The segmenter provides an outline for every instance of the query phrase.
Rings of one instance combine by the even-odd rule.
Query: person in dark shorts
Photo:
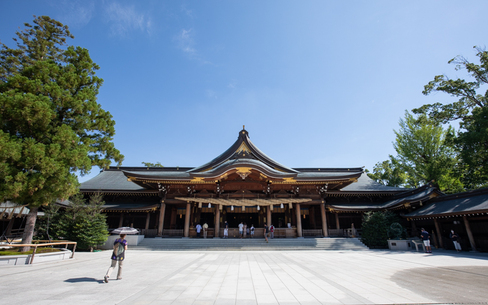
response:
[[[426,253],[432,253],[432,251],[430,243],[430,234],[423,228],[422,227],[421,234],[421,238],[423,241],[425,247]]]

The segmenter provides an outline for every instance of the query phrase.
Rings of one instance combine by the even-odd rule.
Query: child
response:
[[[108,283],[108,279],[110,276],[118,261],[118,267],[117,280],[121,280],[122,278],[122,268],[123,262],[125,258],[125,252],[127,249],[127,241],[125,240],[126,234],[120,234],[120,238],[115,240],[114,243],[112,257],[111,256],[112,261],[111,265],[108,270],[104,278],[105,283]]]

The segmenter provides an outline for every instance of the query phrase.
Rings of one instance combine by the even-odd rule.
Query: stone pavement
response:
[[[432,254],[412,252],[393,252],[381,250],[357,251],[184,251],[132,251],[128,249],[122,280],[111,279],[108,284],[103,282],[103,277],[110,264],[110,251],[89,253],[77,252],[73,260],[22,266],[0,266],[0,303],[5,304],[224,304],[447,304],[488,304],[488,254],[437,250]]]

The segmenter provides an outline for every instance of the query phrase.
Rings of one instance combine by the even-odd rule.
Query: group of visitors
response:
[[[247,223],[243,222],[241,222],[238,226],[239,235],[239,239],[246,238],[249,234],[250,238],[254,238],[255,234],[255,228],[253,224],[249,227],[248,228]],[[274,231],[275,229],[273,225],[271,225],[268,227],[265,223],[265,238],[267,242],[267,238],[271,233],[270,237],[274,239]],[[222,238],[228,238],[229,236],[229,225],[227,221],[225,221],[224,224],[224,233]],[[207,229],[208,227],[209,226],[205,223],[203,229],[204,227],[204,236],[206,236],[205,229],[205,225]],[[197,232],[197,237],[199,237],[199,228],[198,230],[199,223],[196,228]]]
[[[208,224],[205,222],[203,226],[202,226],[199,224],[196,225],[195,230],[196,228],[197,237],[200,238],[201,236],[201,232],[203,229],[203,238],[207,238],[208,228]]]
[[[432,253],[432,250],[430,242],[430,235],[423,227],[421,230],[421,238],[423,241],[425,248],[425,252],[428,253]],[[455,230],[451,230],[449,237],[453,243],[456,251],[458,252],[462,251],[461,245],[458,241],[459,236],[453,231]]]

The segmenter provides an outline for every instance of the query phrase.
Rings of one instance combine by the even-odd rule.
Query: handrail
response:
[[[70,258],[73,258],[76,248],[77,242],[67,241],[61,241],[59,242],[42,243],[32,244],[10,244],[7,246],[12,247],[34,247],[34,249],[29,264],[32,264],[35,255],[38,247],[50,246],[59,245],[65,245],[66,250],[67,249],[69,244],[75,245],[73,247],[72,254]]]

